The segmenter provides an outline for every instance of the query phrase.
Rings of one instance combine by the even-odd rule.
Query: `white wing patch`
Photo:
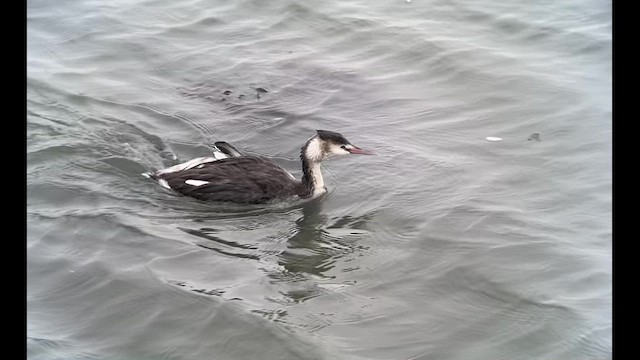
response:
[[[204,185],[209,184],[209,182],[208,181],[196,180],[188,179],[190,180],[185,180],[185,182],[186,184],[198,187]]]
[[[159,170],[155,175],[160,175],[170,173],[178,172],[190,169],[197,166],[207,163],[216,161],[220,159],[213,157],[202,157],[200,158],[196,158],[186,162],[179,164],[173,166],[165,169]]]
[[[166,180],[162,179],[159,179],[158,181],[161,186],[167,189],[171,189],[171,188]]]
[[[213,154],[214,158],[218,160],[226,158],[229,156],[219,151],[215,151],[214,149]]]

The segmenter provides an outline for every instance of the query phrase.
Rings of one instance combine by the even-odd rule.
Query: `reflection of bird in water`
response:
[[[327,216],[321,214],[322,202],[314,200],[302,205],[302,216],[295,221],[297,232],[287,240],[287,249],[278,255],[278,263],[287,271],[273,273],[269,275],[294,287],[282,293],[289,299],[297,303],[319,295],[323,292],[315,283],[300,282],[307,279],[309,274],[319,277],[326,277],[323,273],[333,268],[330,260],[334,255],[322,246],[325,242],[323,235],[327,233],[324,229],[327,222]]]
[[[366,230],[361,229],[371,217],[367,215],[354,218],[346,216],[329,225],[329,216],[322,214],[322,202],[315,200],[302,205],[302,216],[295,221],[297,232],[288,239],[286,250],[279,254],[278,263],[287,271],[271,273],[270,277],[293,285],[293,288],[282,293],[295,302],[300,302],[327,292],[326,286],[341,286],[346,285],[350,282],[342,280],[339,284],[328,284],[324,281],[321,285],[312,279],[314,277],[332,280],[336,277],[328,274],[336,265],[340,268],[340,259],[366,249],[352,235],[369,234]]]
[[[352,253],[357,249],[362,248],[355,239],[369,232],[363,229],[371,216],[365,215],[354,218],[348,216],[338,219],[333,224],[328,224],[329,220],[327,216],[321,213],[323,203],[319,201],[311,201],[302,206],[302,217],[295,221],[297,232],[289,238],[287,249],[279,255],[279,263],[291,273],[305,273],[325,277],[324,273],[333,268],[337,259]]]
[[[322,247],[323,241],[323,234],[326,234],[324,227],[327,221],[327,217],[321,214],[322,206],[322,202],[318,201],[311,201],[302,205],[302,216],[295,221],[297,232],[288,239],[287,250],[280,254],[279,259],[279,263],[292,273],[307,273],[321,276],[324,271],[328,270],[326,263],[331,254],[326,252]]]

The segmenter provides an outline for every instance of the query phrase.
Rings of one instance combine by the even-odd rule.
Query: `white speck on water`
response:
[[[487,142],[488,141],[495,142],[502,141],[502,138],[496,137],[486,137]]]

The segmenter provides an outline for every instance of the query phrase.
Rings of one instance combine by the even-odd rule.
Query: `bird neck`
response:
[[[320,141],[315,137],[311,139],[302,147],[300,156],[302,164],[302,169],[303,173],[302,180],[303,190],[301,196],[304,197],[314,197],[320,195],[326,191],[323,178],[321,171],[320,163],[323,157],[323,151]]]

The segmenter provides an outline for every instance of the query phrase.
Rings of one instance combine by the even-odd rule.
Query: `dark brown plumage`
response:
[[[146,173],[145,176],[157,180],[165,187],[187,196],[206,201],[226,201],[240,203],[263,203],[278,199],[305,198],[316,197],[326,192],[319,164],[331,155],[360,154],[371,154],[353,145],[341,134],[329,131],[318,130],[316,135],[309,139],[301,149],[301,159],[303,175],[301,180],[297,180],[287,171],[271,160],[260,156],[250,156],[241,154],[236,148],[225,142],[215,142],[216,150],[213,157],[198,158],[152,173]]]
[[[207,201],[229,201],[241,203],[263,203],[278,198],[294,197],[300,195],[304,192],[304,187],[300,181],[292,179],[288,172],[270,160],[255,156],[241,156],[222,159],[180,172],[161,175],[158,177],[165,180],[172,189],[184,195]],[[206,181],[210,184],[199,186],[193,186],[184,182],[188,180]]]

